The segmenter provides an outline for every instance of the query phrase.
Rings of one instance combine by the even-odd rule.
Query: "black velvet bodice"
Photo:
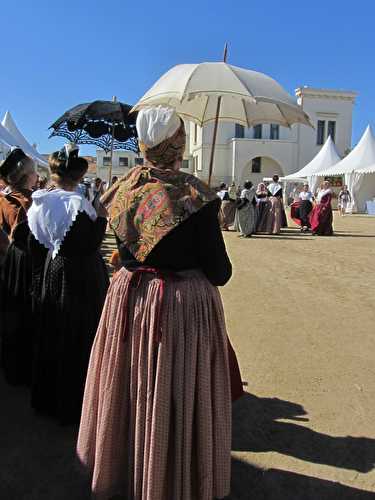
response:
[[[120,256],[124,266],[130,270],[140,266],[148,266],[163,270],[175,272],[191,269],[201,269],[211,283],[216,286],[222,286],[231,278],[232,267],[227,254],[218,219],[218,213],[220,206],[220,199],[209,203],[198,212],[192,215],[162,239],[154,248],[143,263],[137,261],[125,245],[118,241]]]

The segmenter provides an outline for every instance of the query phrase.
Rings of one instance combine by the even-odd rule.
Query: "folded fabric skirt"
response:
[[[88,372],[77,449],[79,459],[92,476],[92,495],[94,499],[107,500],[116,495],[131,500],[210,500],[227,496],[230,488],[231,412],[231,386],[227,336],[221,299],[217,288],[211,285],[201,272],[193,270],[165,277],[155,272],[130,272],[122,268],[112,280],[92,351]],[[231,349],[231,363],[239,371],[234,353]]]

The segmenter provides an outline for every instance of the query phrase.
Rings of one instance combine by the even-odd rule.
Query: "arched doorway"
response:
[[[242,187],[246,180],[250,180],[256,187],[258,183],[262,182],[263,178],[269,177],[270,178],[274,175],[279,175],[279,177],[285,175],[281,166],[277,161],[270,157],[263,156],[261,157],[256,157],[249,160],[243,168],[239,178],[238,182]]]

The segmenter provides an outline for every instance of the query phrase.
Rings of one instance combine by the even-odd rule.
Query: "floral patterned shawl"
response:
[[[168,169],[162,169],[149,165],[134,168],[103,195],[101,200],[109,213],[109,222],[116,235],[126,246],[138,261],[143,262],[156,245],[171,231],[208,203],[218,198],[216,193],[203,182],[192,175]]]

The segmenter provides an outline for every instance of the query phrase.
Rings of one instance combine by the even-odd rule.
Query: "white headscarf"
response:
[[[181,124],[181,120],[175,110],[169,107],[160,105],[153,107],[148,107],[140,110],[137,117],[136,125],[139,141],[144,144],[149,148],[156,146],[168,138],[173,136],[179,128]]]

